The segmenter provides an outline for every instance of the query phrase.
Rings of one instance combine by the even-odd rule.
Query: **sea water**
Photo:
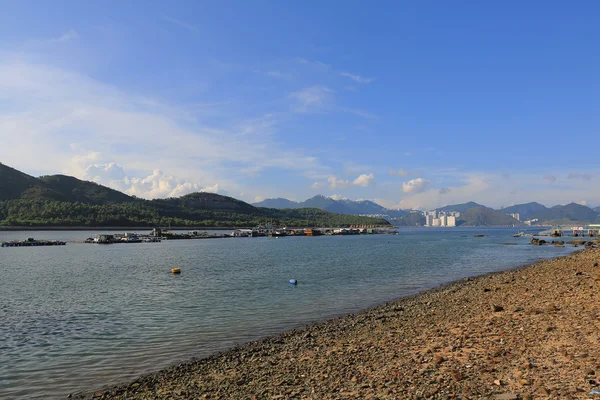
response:
[[[203,357],[245,342],[321,320],[353,312],[462,278],[511,268],[540,259],[564,255],[575,249],[531,246],[527,237],[513,238],[514,229],[421,229],[400,229],[399,235],[381,235],[181,240],[147,243],[98,245],[69,242],[66,246],[0,248],[0,398],[61,398],[73,392],[93,389],[121,382],[193,357]],[[84,240],[95,232],[0,232],[0,241],[30,237],[38,239]],[[172,267],[181,267],[182,275],[171,275]],[[486,233],[486,237],[473,237],[477,233]],[[297,279],[297,285],[290,285],[290,279]]]

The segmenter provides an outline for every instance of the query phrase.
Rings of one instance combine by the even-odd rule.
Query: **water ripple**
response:
[[[546,248],[526,245],[526,237],[516,246],[500,246],[510,232],[506,230],[491,230],[488,237],[472,239],[473,231],[457,230],[407,230],[396,236],[377,235],[371,236],[307,238],[176,241],[153,244],[99,246],[70,243],[62,248],[0,248],[0,355],[0,399],[61,397],[75,391],[95,388],[135,377],[192,356],[201,357],[246,341],[325,318],[352,312],[398,297],[461,278],[516,266],[543,257],[565,254],[572,249]],[[180,277],[169,274],[173,265],[183,268]],[[287,283],[292,277],[300,283],[294,287]],[[27,233],[36,237],[43,234]]]

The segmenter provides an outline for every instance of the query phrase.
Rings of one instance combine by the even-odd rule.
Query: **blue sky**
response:
[[[319,193],[337,198],[370,199],[389,207],[428,208],[472,200],[496,207],[531,201],[551,205],[572,202],[600,206],[600,50],[600,3],[592,1],[567,2],[359,2],[355,1],[151,2],[3,1],[0,24],[0,161],[34,175],[64,173],[95,181],[145,198],[176,196],[199,190],[215,191],[251,202],[272,196],[302,200]]]

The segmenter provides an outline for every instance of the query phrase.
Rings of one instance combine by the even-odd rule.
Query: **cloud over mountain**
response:
[[[371,173],[369,174],[362,174],[353,181],[353,184],[356,185],[366,187],[370,185],[374,180],[375,179],[373,174]]]
[[[431,181],[421,178],[415,178],[417,179],[410,180],[402,184],[402,191],[405,193],[419,193],[424,191],[431,182]]]

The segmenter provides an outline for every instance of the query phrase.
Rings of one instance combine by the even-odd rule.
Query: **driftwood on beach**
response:
[[[600,249],[587,249],[562,258],[544,261],[515,270],[468,279],[355,314],[324,322],[248,344],[202,360],[187,362],[115,387],[72,397],[99,398],[155,399],[227,398],[232,399],[324,399],[355,398],[359,399],[486,398],[496,399],[588,398],[588,393],[600,386],[600,305],[597,299],[600,291]]]

